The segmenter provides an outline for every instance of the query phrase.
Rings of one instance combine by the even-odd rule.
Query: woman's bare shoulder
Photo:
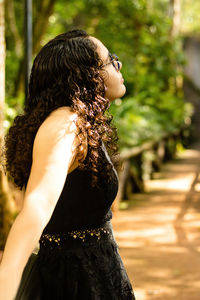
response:
[[[39,149],[39,152],[41,148],[45,149],[49,147],[52,143],[56,143],[57,141],[62,139],[62,138],[70,135],[74,136],[74,140],[73,144],[74,149],[78,149],[80,145],[79,133],[79,129],[75,122],[78,117],[77,113],[73,111],[70,107],[60,107],[50,113],[50,114],[41,125],[35,137],[33,150],[33,156]],[[84,138],[86,139],[81,141],[81,146],[79,149],[80,153],[79,153],[81,157],[85,158],[87,154],[87,137]],[[77,156],[77,160],[80,160],[79,156]]]
[[[70,107],[59,107],[50,113],[50,114],[43,122],[40,126],[36,135],[37,138],[42,135],[43,136],[48,135],[48,136],[52,134],[57,133],[60,131],[73,130],[71,129],[76,130],[75,120],[76,120],[78,116],[77,115]]]
[[[44,123],[48,123],[55,122],[55,120],[59,122],[59,123],[69,121],[67,122],[71,122],[73,121],[78,117],[77,113],[72,110],[71,107],[63,106],[61,107],[60,107],[51,112],[49,116],[48,116],[44,122]]]

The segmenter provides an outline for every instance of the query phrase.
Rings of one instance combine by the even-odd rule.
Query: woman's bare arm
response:
[[[16,219],[9,233],[0,267],[0,298],[6,300],[10,300],[14,299],[21,277],[24,268],[30,255],[37,244],[44,228],[50,219],[64,185],[68,171],[76,155],[77,141],[75,124],[72,120],[75,115],[64,110],[57,115],[56,114],[43,123],[38,132],[35,139],[33,149],[33,161],[29,178],[25,194],[23,207]]]

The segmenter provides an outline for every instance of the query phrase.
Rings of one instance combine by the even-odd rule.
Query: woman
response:
[[[110,222],[112,215],[110,208],[117,192],[117,175],[106,149],[106,147],[113,160],[117,149],[115,143],[117,138],[115,130],[111,125],[111,117],[106,111],[109,106],[109,102],[124,95],[125,89],[120,71],[122,64],[108,52],[107,48],[97,39],[80,30],[75,30],[59,35],[44,46],[34,60],[30,79],[29,94],[23,115],[17,116],[5,139],[6,170],[13,179],[14,183],[21,189],[25,188],[23,207],[10,230],[0,268],[0,291],[1,299],[7,300],[16,299],[24,300],[49,299],[110,299],[134,299],[131,285],[118,252],[117,246],[112,234]],[[38,254],[31,254],[39,240],[40,246]]]

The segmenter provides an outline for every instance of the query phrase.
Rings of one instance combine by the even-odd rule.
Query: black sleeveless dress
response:
[[[108,183],[104,177],[98,176],[98,185],[93,187],[91,184],[92,177],[90,171],[77,169],[68,174],[63,189],[51,218],[44,230],[39,241],[40,245],[38,253],[31,255],[23,273],[20,285],[15,300],[46,300],[50,299],[55,300],[128,300],[135,299],[130,282],[118,251],[118,247],[114,238],[110,221],[112,217],[111,205],[116,196],[118,187],[118,181],[116,171],[112,165],[111,172],[111,176],[112,180]],[[111,163],[104,146],[103,154],[110,165]]]

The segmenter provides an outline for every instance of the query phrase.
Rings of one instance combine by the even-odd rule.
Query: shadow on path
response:
[[[177,158],[163,166],[162,170],[154,175],[154,179],[146,182],[146,193],[133,195],[133,199],[130,199],[128,209],[117,212],[113,218],[113,225],[115,236],[120,248],[120,252],[133,286],[137,300],[169,300],[173,299],[190,300],[200,300],[200,145],[195,145],[195,147],[185,151],[177,156]]]

